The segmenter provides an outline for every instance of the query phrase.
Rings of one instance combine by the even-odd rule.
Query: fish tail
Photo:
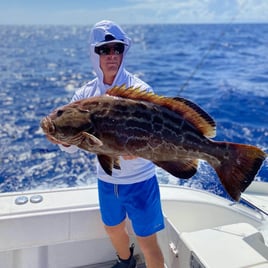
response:
[[[218,144],[224,145],[224,154],[223,159],[219,165],[212,164],[223,185],[228,193],[234,200],[239,201],[241,194],[251,183],[254,179],[263,162],[268,155],[260,149],[254,146],[241,144],[223,142]]]

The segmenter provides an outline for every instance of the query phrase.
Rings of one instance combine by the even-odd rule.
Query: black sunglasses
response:
[[[111,52],[112,49],[115,55],[123,54],[121,53],[123,53],[125,48],[124,44],[119,43],[117,44],[112,46],[104,45],[103,45],[99,47],[95,47],[95,53],[97,53],[99,55],[109,55]]]

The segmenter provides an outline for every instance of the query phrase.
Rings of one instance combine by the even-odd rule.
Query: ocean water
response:
[[[95,156],[83,151],[73,154],[62,153],[59,148],[46,140],[39,126],[40,119],[55,108],[68,102],[76,89],[94,77],[88,56],[88,38],[91,25],[87,26],[9,26],[1,25],[0,30],[0,171],[0,192],[23,191],[38,189],[84,186],[96,183]],[[128,54],[126,67],[152,86],[157,94],[169,96],[181,96],[189,99],[198,104],[212,116],[217,123],[217,135],[215,139],[257,145],[268,153],[268,24],[193,25],[172,25],[121,25],[133,40],[133,44]],[[183,185],[207,190],[222,196],[227,196],[213,169],[206,162],[201,162],[197,174],[188,180],[180,180],[157,168],[159,183]],[[268,163],[267,159],[255,180],[268,181]]]

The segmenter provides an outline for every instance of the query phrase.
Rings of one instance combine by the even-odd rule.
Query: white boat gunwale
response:
[[[13,264],[18,262],[19,268],[30,268],[29,258],[32,259],[33,268],[53,267],[62,268],[68,267],[66,263],[72,267],[79,267],[92,265],[104,261],[109,261],[114,258],[115,254],[107,236],[102,226],[98,204],[98,195],[96,186],[34,191],[15,193],[6,193],[0,195],[0,251],[0,263],[5,262],[5,268],[18,268]],[[266,220],[266,216],[262,213],[240,204],[205,191],[186,187],[167,185],[160,185],[163,209],[166,216],[165,219],[167,228],[159,233],[158,237],[165,256],[168,268],[183,267],[190,267],[191,263],[198,263],[212,268],[216,261],[213,255],[203,249],[202,243],[207,243],[207,237],[220,240],[226,239],[240,247],[244,247],[246,254],[252,258],[246,261],[237,257],[237,262],[250,265],[261,263],[268,266],[268,252],[261,233],[258,230]],[[104,250],[101,258],[89,252],[92,247],[98,250]],[[20,196],[26,197],[28,201],[23,205],[17,205],[15,201]],[[42,195],[40,204],[31,202],[31,196]],[[128,228],[132,241],[136,241],[130,222]],[[226,249],[226,253],[230,258],[234,258],[231,246],[230,250]],[[63,254],[65,249],[66,261],[58,258],[59,253]],[[217,243],[210,247],[222,250],[221,244]],[[137,253],[141,254],[138,246]],[[80,252],[76,251],[78,245]],[[40,266],[42,262],[46,266]]]

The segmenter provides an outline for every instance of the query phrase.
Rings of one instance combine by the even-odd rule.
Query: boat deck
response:
[[[110,261],[108,262],[102,263],[90,265],[88,266],[76,267],[79,268],[111,268],[113,264],[114,266],[115,262],[116,261]],[[136,268],[146,268],[146,267],[145,263],[140,263],[142,264],[137,264]]]
[[[116,260],[111,260],[113,261],[110,261],[102,263],[95,264],[83,266],[75,267],[76,268],[111,268],[116,262]],[[136,256],[135,257],[137,261],[137,265],[136,268],[146,268],[146,266],[142,259],[138,255]]]

